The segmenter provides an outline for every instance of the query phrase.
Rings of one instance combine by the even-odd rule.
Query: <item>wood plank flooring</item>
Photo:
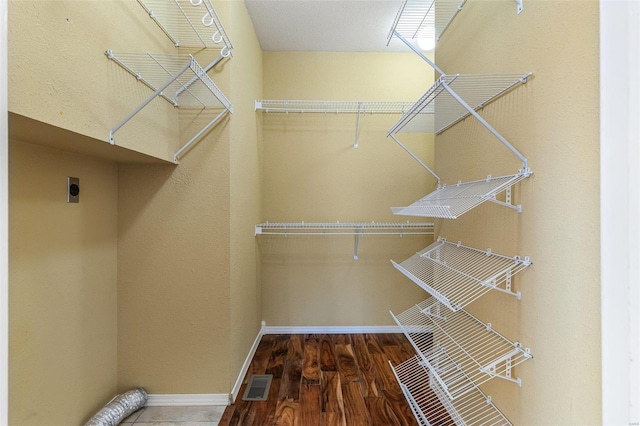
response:
[[[402,334],[344,334],[340,335],[265,335],[259,344],[235,404],[227,407],[219,425],[285,425],[314,426],[355,425],[360,426],[397,425],[408,426],[417,424],[388,363],[390,359],[395,366],[413,356],[415,352],[410,344]],[[273,374],[273,379],[267,401],[241,401],[251,374]]]

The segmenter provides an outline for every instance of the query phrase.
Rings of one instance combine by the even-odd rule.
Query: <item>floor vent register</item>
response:
[[[244,401],[266,401],[268,396],[269,391],[273,377],[273,375],[251,375],[248,384],[247,388],[242,399]]]

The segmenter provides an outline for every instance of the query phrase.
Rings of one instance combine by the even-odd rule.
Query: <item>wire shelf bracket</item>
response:
[[[432,374],[420,357],[417,355],[396,366],[390,365],[415,417],[418,424],[422,426],[441,425],[456,425],[460,426],[481,424],[501,426],[510,426],[511,422],[504,416],[492,402],[491,397],[487,396],[479,389],[475,387],[464,396],[453,401],[447,398]]]
[[[109,131],[109,144],[115,145],[114,134],[157,97],[161,98],[178,108],[212,108],[222,110],[219,114],[178,150],[174,156],[174,162],[177,163],[181,155],[201,137],[207,130],[215,125],[226,115],[233,112],[233,107],[231,103],[210,78],[205,71],[191,55],[115,53],[108,49],[105,53],[108,59],[112,60],[132,75],[139,81],[154,92]]]
[[[521,296],[520,292],[513,291],[513,277],[531,265],[531,258],[518,256],[510,257],[494,253],[489,249],[485,251],[465,246],[460,243],[451,243],[440,237],[434,243],[399,264],[391,260],[393,266],[449,309],[454,312],[459,311],[491,290],[499,291],[515,297],[520,300]]]
[[[255,236],[264,235],[301,236],[334,236],[338,235],[347,236],[354,236],[354,260],[358,260],[358,250],[360,237],[366,235],[396,235],[400,237],[418,235],[433,235],[434,223],[403,222],[398,223],[380,222],[353,222],[307,223],[303,222],[287,223],[275,223],[265,222],[260,224],[255,225]]]
[[[220,55],[225,58],[232,54],[233,46],[210,0],[138,0],[138,3],[142,6],[149,16],[153,20],[176,47],[197,48],[220,48]]]
[[[463,397],[487,381],[497,378],[509,381],[521,386],[521,378],[513,378],[513,368],[533,357],[529,348],[523,348],[519,342],[512,342],[494,330],[490,323],[484,323],[464,310],[453,312],[446,312],[442,315],[431,315],[430,311],[442,304],[434,298],[430,298],[396,316],[391,311],[391,315],[415,349],[425,365],[433,375],[433,379],[439,386],[448,400],[455,400]]]
[[[340,101],[318,100],[255,100],[255,110],[266,113],[297,114],[311,113],[334,114],[355,114],[356,118],[354,148],[358,147],[361,115],[370,114],[405,114],[415,102],[405,101]],[[434,113],[428,109],[424,110],[419,117],[419,121],[428,120],[428,115]]]
[[[521,214],[522,206],[513,204],[512,188],[516,184],[530,175],[532,171],[524,171],[520,170],[517,174],[498,177],[487,176],[487,179],[463,183],[459,182],[455,185],[440,185],[440,179],[433,173],[438,180],[438,188],[429,194],[408,206],[402,207],[392,207],[392,212],[396,215],[415,216],[452,219],[456,219],[472,209],[487,201],[512,209]],[[496,197],[505,191],[505,200],[501,201]]]

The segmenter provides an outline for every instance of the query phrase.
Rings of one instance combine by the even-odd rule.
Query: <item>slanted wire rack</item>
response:
[[[460,310],[491,290],[499,291],[520,298],[520,292],[513,291],[513,277],[531,264],[529,257],[522,258],[519,256],[509,257],[494,253],[490,250],[480,250],[465,246],[460,243],[451,243],[440,237],[437,241],[399,264],[391,260],[393,266],[449,309],[454,312]]]
[[[507,419],[481,390],[474,388],[466,394],[455,400],[448,399],[433,376],[419,356],[415,356],[394,367],[389,363],[419,425],[424,426],[439,425],[443,426],[456,425],[460,426],[467,425],[493,425],[497,426],[512,425]]]
[[[138,0],[139,4],[143,7],[150,17],[160,28],[176,47],[201,48],[220,48],[222,57],[226,57],[231,54],[233,47],[210,0]]]
[[[464,310],[452,312],[434,298],[430,298],[398,315],[391,314],[418,353],[425,365],[433,375],[440,388],[448,400],[455,400],[474,390],[478,386],[494,378],[500,378],[520,384],[520,379],[513,377],[512,368],[532,357],[529,350],[522,347],[520,343],[510,341],[495,331],[489,323],[482,322]]]
[[[388,42],[396,33],[407,39],[422,39],[439,40],[443,34],[460,11],[467,0],[404,0],[397,14],[390,32],[388,36]]]
[[[466,74],[442,75],[408,111],[391,127],[387,133],[389,135],[401,132],[430,132],[440,133],[472,114],[450,92],[445,89],[443,82],[456,93],[459,97],[476,111],[482,108],[519,85],[525,83],[532,74],[528,73],[525,74]],[[435,112],[434,127],[426,127],[410,125],[413,119],[425,109]]]
[[[392,207],[392,212],[397,215],[415,216],[454,219],[487,201],[511,208],[521,212],[521,206],[512,204],[511,188],[515,184],[529,176],[531,172],[520,171],[516,174],[498,177],[488,176],[486,179],[464,183],[460,182],[456,185],[443,185],[424,197],[408,206],[402,207]],[[497,195],[506,191],[505,201],[498,200]]]

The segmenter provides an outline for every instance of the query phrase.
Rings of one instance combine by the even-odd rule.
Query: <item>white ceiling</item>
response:
[[[387,47],[387,37],[399,8],[402,0],[244,0],[262,48],[266,51],[329,51],[356,52],[375,51],[380,52],[409,51],[408,47],[394,38]]]

